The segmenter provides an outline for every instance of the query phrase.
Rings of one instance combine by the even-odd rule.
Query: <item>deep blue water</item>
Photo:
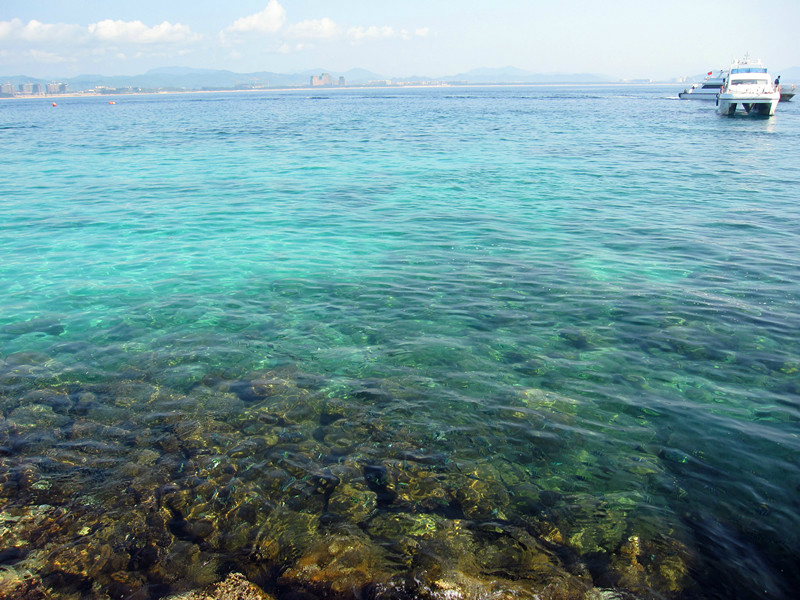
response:
[[[374,571],[399,577],[420,569],[416,556],[488,579],[527,581],[531,567],[489,534],[543,546],[554,565],[596,588],[627,590],[639,597],[788,598],[800,584],[800,349],[800,160],[800,102],[781,103],[774,118],[719,117],[711,103],[679,100],[672,86],[537,87],[346,90],[132,96],[71,98],[0,102],[0,485],[0,555],[11,570],[34,572],[53,593],[155,597],[209,583],[236,568],[278,594],[308,584],[289,575],[325,536],[345,535],[375,552]]]

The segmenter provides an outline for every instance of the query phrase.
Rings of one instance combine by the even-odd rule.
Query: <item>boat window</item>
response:
[[[731,82],[732,85],[754,85],[760,83],[764,83],[764,80],[752,79],[736,79]]]
[[[722,86],[722,84],[705,84],[701,87],[703,87],[703,89],[720,89]]]
[[[767,73],[767,69],[764,67],[741,67],[732,69],[731,70],[731,74],[750,73]]]

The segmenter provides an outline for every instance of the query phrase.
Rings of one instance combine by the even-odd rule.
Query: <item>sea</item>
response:
[[[719,599],[796,597],[800,580],[800,101],[781,103],[773,117],[718,116],[712,102],[678,100],[679,85],[614,85],[329,89],[9,99],[0,103],[0,594],[10,598],[156,599],[211,588],[234,572],[245,583],[281,599]]]

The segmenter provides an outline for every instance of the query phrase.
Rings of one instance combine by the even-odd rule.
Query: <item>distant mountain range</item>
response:
[[[178,67],[165,67],[151,70],[143,74],[130,76],[111,76],[92,74],[87,74],[55,80],[67,84],[71,91],[86,90],[101,87],[120,89],[127,88],[161,89],[176,90],[233,89],[240,87],[278,87],[308,85],[310,78],[309,73],[283,74],[269,72],[239,73],[223,70],[197,69]],[[54,80],[34,78],[23,76],[0,77],[0,83],[8,82],[16,85],[29,82],[36,83],[47,83]],[[319,75],[322,71],[313,73]]]
[[[434,77],[428,76],[414,76],[402,78],[391,78],[363,69],[353,69],[341,73],[323,69],[312,70],[289,74],[264,71],[248,73],[240,73],[224,70],[200,69],[180,67],[164,67],[151,70],[143,74],[130,76],[83,75],[55,80],[68,85],[71,92],[104,87],[113,89],[138,88],[150,90],[206,90],[263,87],[289,87],[308,86],[312,75],[329,73],[336,82],[340,76],[344,77],[347,85],[365,85],[376,82],[411,83],[432,82],[482,84],[564,83],[600,83],[620,81],[608,76],[585,73],[537,73],[511,67],[475,69],[454,75]],[[17,75],[13,76],[0,76],[0,83],[12,83],[15,87],[25,83],[46,84],[54,80]],[[780,74],[784,82],[800,81],[800,67],[793,67],[782,71],[773,71],[776,76]],[[702,80],[705,74],[694,76],[691,80]]]
[[[793,67],[783,70],[776,70],[770,69],[770,71],[775,77],[780,76],[782,81],[788,83],[800,83],[800,67]]]

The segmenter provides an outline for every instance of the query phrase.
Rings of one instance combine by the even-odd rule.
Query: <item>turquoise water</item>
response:
[[[782,103],[773,118],[718,117],[711,103],[680,101],[669,86],[541,87],[258,92],[93,98],[6,101],[0,104],[2,218],[0,228],[0,561],[8,588],[29,585],[60,597],[156,598],[209,584],[236,569],[278,597],[488,597],[488,589],[519,597],[556,588],[563,597],[788,598],[799,585],[800,326],[800,168],[794,147],[800,133],[800,103]]]

